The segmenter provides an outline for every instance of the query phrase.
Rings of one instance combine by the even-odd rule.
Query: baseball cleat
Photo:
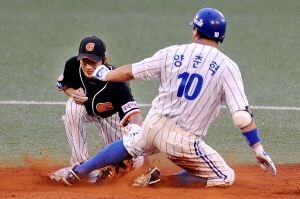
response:
[[[54,172],[52,172],[46,175],[45,177],[47,181],[50,185],[59,185],[63,183],[64,185],[63,179],[67,174],[73,167],[67,167],[60,169]],[[100,172],[99,170],[94,170],[87,175],[86,179],[82,179],[81,177],[81,181],[83,180],[87,182],[88,183],[96,183],[98,176]]]
[[[62,183],[63,180],[62,180],[65,175],[67,174],[70,169],[72,169],[72,167],[65,167],[67,168],[63,168],[51,173],[47,174],[46,178],[48,183],[52,185],[56,185]]]
[[[78,172],[73,170],[76,168],[74,167],[73,169],[69,170],[67,174],[63,177],[63,181],[66,185],[71,186],[72,186],[80,181],[80,179],[78,175]]]
[[[160,181],[161,171],[155,166],[146,170],[146,172],[142,175],[136,178],[133,183],[132,186],[141,186],[139,187],[153,186],[158,185],[156,184]]]

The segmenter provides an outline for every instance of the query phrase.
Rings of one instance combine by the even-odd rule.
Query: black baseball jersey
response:
[[[84,74],[81,67],[80,62],[75,55],[66,62],[64,71],[62,75],[58,78],[57,84],[58,90],[65,90],[68,88],[72,88],[77,89],[81,87],[85,90],[86,95],[89,99],[83,104],[86,108],[88,114],[99,117],[104,118],[109,117],[118,112],[121,122],[124,127],[128,122],[128,118],[132,115],[140,112],[139,108],[136,102],[134,101],[129,84],[130,83],[124,82],[105,82],[95,79],[87,78]],[[112,71],[116,68],[110,65],[108,68]]]

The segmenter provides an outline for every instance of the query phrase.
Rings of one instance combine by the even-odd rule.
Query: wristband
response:
[[[140,130],[141,127],[139,125],[132,123],[131,122],[128,126],[130,131],[136,131]]]
[[[243,132],[242,134],[246,140],[248,142],[249,146],[253,146],[256,143],[260,141],[261,141],[261,140],[258,134],[258,129],[256,128],[247,132]]]

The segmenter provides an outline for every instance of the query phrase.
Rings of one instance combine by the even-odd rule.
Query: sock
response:
[[[186,171],[182,171],[182,172],[168,176],[165,177],[169,178],[168,182],[168,185],[174,187],[197,187],[201,186],[205,187],[207,184],[207,179],[195,176],[190,173]]]
[[[130,158],[131,156],[128,152],[124,146],[123,141],[124,140],[120,140],[110,144],[104,148],[93,157],[89,160],[82,164],[77,166],[74,170],[78,172],[79,177],[82,176],[86,175],[92,171],[96,170],[97,169],[105,167],[109,165],[114,165],[123,161],[126,159]]]

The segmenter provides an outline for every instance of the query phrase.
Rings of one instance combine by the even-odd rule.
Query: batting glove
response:
[[[105,65],[101,65],[97,67],[93,74],[93,76],[94,78],[102,81],[106,81],[106,78],[105,78],[108,72],[110,72],[110,71]]]
[[[139,125],[135,124],[130,124],[128,125],[129,129],[129,133],[127,133],[131,136],[134,136],[138,134],[140,131],[141,127]]]
[[[271,159],[263,149],[262,145],[261,145],[255,148],[254,149],[255,154],[256,156],[256,160],[260,165],[263,170],[266,171],[267,167],[272,175],[276,175],[276,168],[274,164]]]

